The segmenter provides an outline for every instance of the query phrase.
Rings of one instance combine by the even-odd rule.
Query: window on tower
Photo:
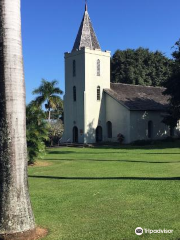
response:
[[[97,89],[97,100],[100,101],[100,86],[98,86]]]
[[[74,85],[73,90],[73,99],[75,103],[76,101],[76,87]]]
[[[100,60],[98,58],[97,63],[97,76],[100,76]]]
[[[77,76],[76,75],[76,62],[77,61],[73,60],[73,77]]]

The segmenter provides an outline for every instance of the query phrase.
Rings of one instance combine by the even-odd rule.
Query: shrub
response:
[[[117,139],[119,143],[123,143],[123,142],[125,138],[123,134],[119,133],[117,136]]]

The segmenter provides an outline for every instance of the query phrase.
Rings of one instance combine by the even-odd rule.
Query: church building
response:
[[[63,142],[86,143],[109,142],[118,142],[117,135],[121,133],[124,137],[124,143],[129,143],[137,140],[160,139],[177,133],[173,133],[162,121],[163,117],[166,112],[168,103],[168,97],[163,95],[164,88],[132,85],[117,83],[110,83],[110,59],[111,55],[110,51],[102,51],[91,22],[86,4],[83,18],[71,53],[65,53],[65,85],[64,108],[64,129]]]

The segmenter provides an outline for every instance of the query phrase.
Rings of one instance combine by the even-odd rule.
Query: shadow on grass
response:
[[[180,148],[180,143],[168,143],[164,144],[150,145],[141,146],[135,145],[137,146],[133,145],[128,145],[112,146],[114,145],[106,146],[95,146],[94,149],[117,149],[122,150],[120,149],[125,150],[157,150],[155,149],[159,150],[166,149]]]
[[[158,153],[157,152],[153,153],[135,153],[139,155],[139,154],[143,155],[144,154],[157,155],[176,155],[174,154],[180,155],[180,153],[164,153],[166,152],[162,153]]]
[[[156,177],[152,178],[154,177],[64,177],[48,176],[35,176],[29,175],[30,178],[45,179],[49,179],[66,180],[152,180],[159,181],[157,180],[164,181],[169,181],[180,180],[180,177],[163,177],[165,178]]]
[[[71,151],[48,151],[48,154],[57,154],[59,155],[64,154],[62,155],[67,154],[72,154],[77,152]]]
[[[165,162],[161,161],[153,161],[155,162],[149,161],[144,161],[128,160],[108,160],[110,159],[106,160],[92,159],[46,159],[44,160],[55,161],[87,161],[102,162],[117,162],[122,163],[120,162],[135,163],[146,163],[155,164],[153,163],[161,164],[176,163],[180,163],[180,161],[169,161]]]
[[[82,151],[84,152],[79,152],[73,151],[75,152],[71,151],[50,151],[52,152],[48,152],[48,154],[56,154],[60,155],[63,154],[61,155],[68,154],[83,155],[88,155],[86,154],[91,155],[100,155],[115,154],[128,154],[128,152],[122,152],[120,151],[121,152],[116,151],[118,152],[108,152],[110,151],[106,152],[105,151],[103,152],[93,152],[95,151],[90,152]]]
[[[171,140],[160,140],[144,141],[144,140],[137,142],[133,144],[121,145],[117,143],[109,143],[95,144],[94,147],[96,149],[119,149],[134,150],[138,149],[143,150],[163,149],[172,148],[180,148],[180,140],[178,139],[173,139]]]
[[[173,142],[158,142],[154,144],[144,145],[120,145],[115,143],[113,144],[109,144],[95,145],[92,147],[88,147],[82,148],[82,150],[85,149],[85,150],[89,149],[94,150],[128,150],[158,150],[167,149],[180,148],[180,140],[177,140]],[[60,150],[57,150],[51,151],[49,148],[49,154],[68,154],[75,153],[77,152],[75,151],[60,151],[63,149],[70,149],[72,148],[68,147],[64,146],[66,147],[56,147],[56,150],[57,148]],[[92,153],[90,152],[83,151],[81,152],[76,153],[78,154],[93,154],[93,151]],[[164,153],[146,153],[149,154],[166,154]],[[97,154],[106,154],[106,152],[102,153],[94,153]],[[108,152],[111,153],[118,153],[116,152]],[[73,148],[78,149],[80,148],[73,147]],[[127,153],[125,152],[119,152],[122,153]],[[173,153],[166,153],[169,154],[173,154]],[[179,153],[175,153],[174,154],[178,154]],[[140,153],[143,154],[145,153]]]
[[[115,152],[81,152],[65,151],[51,151],[47,153],[50,154],[54,154],[63,155],[68,154],[83,155],[81,154],[86,155],[100,155],[115,154],[129,154],[128,150],[127,152],[120,152],[122,151],[118,152],[119,151]],[[156,152],[152,153],[154,152],[148,152],[144,153],[136,153],[136,155],[147,155],[145,154],[150,155],[180,155],[180,153],[168,153],[164,152],[160,153]],[[130,154],[132,154],[131,152]]]

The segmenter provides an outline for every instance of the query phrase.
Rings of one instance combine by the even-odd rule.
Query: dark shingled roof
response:
[[[165,111],[167,110],[168,102],[168,96],[163,95],[165,88],[159,87],[143,86],[137,85],[133,85],[117,83],[111,83],[111,89],[104,89],[105,92],[113,98],[122,104],[129,109],[131,110],[158,111]]]
[[[86,3],[85,11],[77,36],[73,47],[72,52],[78,50],[79,50],[84,47],[87,47],[94,50],[95,49],[101,49],[98,41],[94,30],[87,10],[87,5]]]

